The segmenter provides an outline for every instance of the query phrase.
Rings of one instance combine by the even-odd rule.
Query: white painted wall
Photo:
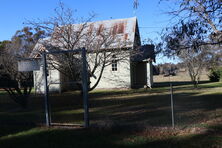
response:
[[[131,87],[130,80],[130,59],[126,52],[124,52],[123,50],[122,55],[115,55],[117,59],[123,59],[123,55],[124,56],[124,60],[121,60],[117,62],[117,71],[112,71],[112,64],[106,66],[103,72],[102,77],[99,82],[99,83],[96,88],[96,89],[100,88],[99,89],[120,88],[129,88]],[[91,77],[90,80],[90,87],[94,86],[99,77],[101,69],[101,66],[97,68],[94,75],[95,75],[95,77]],[[87,56],[87,61],[88,61],[91,68],[95,67],[94,66],[94,61],[89,59],[95,59],[95,53]],[[107,54],[111,54],[112,55],[108,57],[112,57],[113,54],[107,52]],[[111,59],[113,58],[106,59],[110,61],[113,60]],[[103,55],[102,54],[98,55],[103,57]],[[118,54],[120,54],[119,51]]]
[[[59,71],[55,69],[50,69],[52,70],[48,70],[49,75],[48,75],[47,79],[48,78],[49,91],[52,92],[59,92],[61,91],[60,82],[60,76]],[[40,69],[41,70],[33,71],[34,83],[34,88],[36,93],[40,93],[40,94],[44,93],[44,85],[43,70],[43,66],[41,66]]]
[[[96,88],[99,89],[119,88],[129,88],[131,87],[130,78],[130,59],[126,57],[124,60],[120,61],[117,62],[117,71],[112,71],[112,65],[110,65],[106,66],[103,72],[102,77],[99,83]],[[99,76],[100,71],[101,67],[99,67],[95,73],[96,78],[92,77],[90,79],[90,85],[93,86],[96,82]],[[91,66],[94,63],[90,63]],[[118,59],[118,54],[117,57]]]
[[[100,81],[96,88],[97,89],[101,89],[120,88],[131,88],[131,84],[130,67],[130,58],[128,57],[123,61],[119,61],[117,64],[117,71],[112,71],[112,65],[109,65],[105,68]],[[61,92],[60,75],[59,71],[54,69],[55,70],[49,70],[48,82],[49,86],[49,91],[54,91]],[[36,93],[44,93],[44,85],[43,72],[43,68],[41,67],[39,71],[34,71],[34,86]],[[147,84],[150,88],[153,84],[153,74],[152,61],[151,61],[147,63]],[[90,79],[91,83],[90,84],[91,86],[97,82],[95,81],[99,78],[100,66],[95,73],[96,78],[92,77]],[[89,65],[93,65],[93,62],[89,60],[90,61]]]

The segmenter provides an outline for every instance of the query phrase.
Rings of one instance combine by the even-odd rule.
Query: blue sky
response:
[[[76,16],[81,17],[87,17],[90,12],[93,12],[97,14],[95,21],[100,20],[115,19],[122,18],[126,18],[136,16],[138,19],[142,40],[149,38],[155,40],[159,37],[158,33],[161,29],[169,24],[169,17],[163,13],[168,6],[164,4],[158,4],[159,0],[140,0],[140,4],[136,12],[133,8],[133,0],[61,0],[66,6],[76,11],[77,9]],[[22,23],[27,21],[25,20],[42,19],[46,19],[54,14],[54,9],[59,5],[59,0],[1,0],[0,9],[0,16],[1,20],[0,25],[0,41],[5,40],[9,40],[17,30],[22,29],[25,25]]]

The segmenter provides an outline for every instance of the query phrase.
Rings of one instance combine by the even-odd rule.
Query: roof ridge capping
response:
[[[89,22],[84,22],[87,23],[98,23],[102,22],[100,23],[104,22],[117,21],[127,21],[125,20],[137,21],[137,17],[135,16],[136,17],[122,18],[115,19],[111,19],[107,20],[109,19],[95,21]]]

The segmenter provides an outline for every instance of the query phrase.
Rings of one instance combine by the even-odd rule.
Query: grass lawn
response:
[[[195,90],[190,83],[173,82],[174,88],[175,118],[176,128],[172,130],[171,125],[170,96],[168,83],[159,83],[152,89],[122,90],[97,90],[89,93],[90,105],[90,116],[91,128],[87,129],[73,126],[65,127],[56,127],[48,128],[44,127],[44,105],[43,97],[38,95],[33,95],[30,99],[28,109],[21,109],[13,102],[9,99],[6,93],[0,92],[0,147],[3,148],[20,146],[24,148],[29,147],[35,148],[44,147],[51,148],[70,147],[130,147],[135,148],[144,147],[201,147],[222,147],[222,87],[222,83],[203,83]],[[52,115],[52,122],[57,123],[83,123],[83,112],[82,101],[78,92],[66,92],[61,95],[57,94],[51,94],[50,99]]]

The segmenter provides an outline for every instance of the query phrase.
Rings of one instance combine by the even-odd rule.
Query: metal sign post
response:
[[[47,72],[47,68],[46,57],[46,53],[43,53],[43,68],[44,84],[44,92],[45,102],[44,100],[45,104],[45,112],[46,122],[46,126],[50,126],[51,124],[51,120],[49,106],[48,91],[48,87],[47,74],[48,76]]]
[[[84,48],[80,49],[72,50],[63,51],[59,51],[45,52],[43,54],[43,67],[44,85],[45,109],[46,125],[49,126],[51,125],[51,118],[49,102],[48,94],[49,92],[47,76],[47,59],[46,55],[49,54],[53,54],[68,53],[75,52],[82,53],[82,89],[83,95],[84,113],[84,127],[88,128],[89,126],[89,113],[88,96],[88,73],[87,66],[86,53],[86,49]]]
[[[86,56],[86,52],[85,48],[82,48],[82,88],[83,94],[84,110],[84,127],[87,128],[89,127],[89,111],[88,107],[89,109],[88,104],[88,76],[87,65]]]
[[[171,97],[171,109],[172,123],[172,127],[174,128],[175,127],[175,123],[174,112],[174,106],[173,93],[173,88],[172,83],[170,83],[170,87]]]

